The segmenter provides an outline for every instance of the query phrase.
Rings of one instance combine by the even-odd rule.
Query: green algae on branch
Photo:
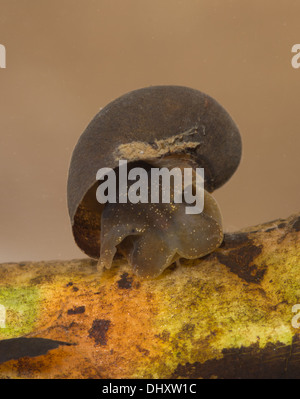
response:
[[[6,311],[5,318],[5,328],[0,328],[0,338],[3,339],[7,337],[11,338],[20,336],[31,332],[34,328],[34,324],[36,320],[38,312],[38,299],[39,297],[38,288],[34,286],[3,286],[1,283],[0,288],[0,304],[3,305]]]
[[[50,349],[48,353],[29,358],[23,357],[0,363],[0,377],[5,378],[129,378],[208,378],[217,376],[221,378],[263,377],[279,378],[300,375],[300,342],[298,329],[292,326],[292,307],[300,301],[300,214],[284,219],[225,235],[223,244],[213,253],[199,260],[186,261],[180,266],[171,268],[155,279],[142,279],[134,275],[126,263],[120,259],[116,260],[112,269],[100,275],[96,271],[96,262],[89,259],[74,261],[0,265],[0,303],[6,304],[9,315],[14,310],[15,317],[7,317],[7,328],[0,330],[0,338],[5,339],[24,335],[28,338],[41,338],[50,340]]]

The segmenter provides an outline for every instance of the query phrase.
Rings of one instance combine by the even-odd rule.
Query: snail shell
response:
[[[133,91],[124,95],[113,101],[105,107],[95,116],[79,139],[72,156],[68,179],[68,206],[74,238],[78,246],[88,255],[99,260],[99,269],[110,268],[115,252],[120,252],[125,256],[137,274],[147,277],[157,276],[175,260],[181,257],[191,259],[201,257],[212,251],[220,245],[223,238],[221,213],[211,193],[225,183],[237,169],[241,156],[241,138],[237,127],[227,112],[211,97],[199,91],[190,88],[178,86],[154,86]],[[97,171],[101,168],[108,167],[118,171],[119,160],[127,160],[129,167],[142,164],[145,168],[158,167],[179,167],[204,168],[205,188],[203,213],[188,216],[185,212],[185,204],[163,203],[153,204],[133,203],[101,204],[96,200],[96,191],[99,184],[96,180]]]

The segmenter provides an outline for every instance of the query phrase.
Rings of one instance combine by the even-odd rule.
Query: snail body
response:
[[[130,92],[111,102],[96,115],[78,141],[72,156],[68,180],[68,205],[74,238],[78,246],[88,255],[99,260],[98,269],[110,268],[116,253],[121,253],[132,267],[135,273],[144,277],[156,277],[178,258],[194,259],[210,253],[221,244],[223,237],[221,212],[211,193],[225,183],[235,171],[240,161],[241,153],[241,141],[238,129],[229,115],[214,99],[196,90],[179,86],[155,86]],[[186,213],[187,202],[177,203],[173,193],[168,203],[146,201],[133,203],[120,200],[120,195],[115,202],[100,203],[96,198],[100,183],[95,179],[99,170],[105,168],[115,171],[118,179],[121,175],[120,160],[126,160],[128,164],[128,177],[136,169],[143,169],[146,177],[150,180],[152,168],[164,168],[170,171],[176,168],[182,171],[189,167],[193,172],[192,186],[196,188],[196,172],[198,168],[204,168],[204,205],[201,213],[191,214]],[[132,191],[136,182],[127,180],[126,189]],[[162,183],[158,183],[158,191],[162,197],[164,190]],[[145,194],[151,200],[151,186]]]

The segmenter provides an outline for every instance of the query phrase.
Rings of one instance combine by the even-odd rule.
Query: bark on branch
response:
[[[136,277],[122,260],[116,260],[114,269],[100,276],[96,271],[96,262],[88,259],[80,260],[8,264],[0,264],[0,304],[5,306],[0,308],[0,364],[0,378],[248,378],[269,378],[300,377],[300,339],[297,313],[293,313],[292,307],[300,302],[300,214],[226,235],[222,245],[216,252],[196,261],[184,261],[182,265],[167,271],[155,280],[143,280]]]

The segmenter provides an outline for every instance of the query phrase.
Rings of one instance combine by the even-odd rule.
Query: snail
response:
[[[81,136],[72,154],[68,178],[68,207],[75,243],[89,256],[98,260],[98,270],[109,269],[116,254],[120,254],[126,258],[134,273],[140,276],[153,278],[160,275],[165,269],[180,258],[193,259],[205,256],[219,247],[223,239],[222,219],[220,210],[211,193],[228,181],[238,167],[241,156],[241,139],[238,128],[230,116],[216,100],[197,90],[180,86],[152,86],[130,92],[114,100],[98,112]],[[149,177],[153,168],[180,169],[190,168],[193,172],[192,185],[195,193],[196,170],[204,169],[204,203],[202,213],[187,214],[185,201],[177,203],[172,194],[169,202],[131,202],[117,201],[101,203],[97,200],[97,191],[100,183],[96,178],[98,171],[104,168],[115,171],[117,177],[121,175],[120,160],[126,160],[129,173],[142,168]],[[159,191],[161,195],[163,188],[159,182]],[[128,181],[128,190],[133,183]]]

